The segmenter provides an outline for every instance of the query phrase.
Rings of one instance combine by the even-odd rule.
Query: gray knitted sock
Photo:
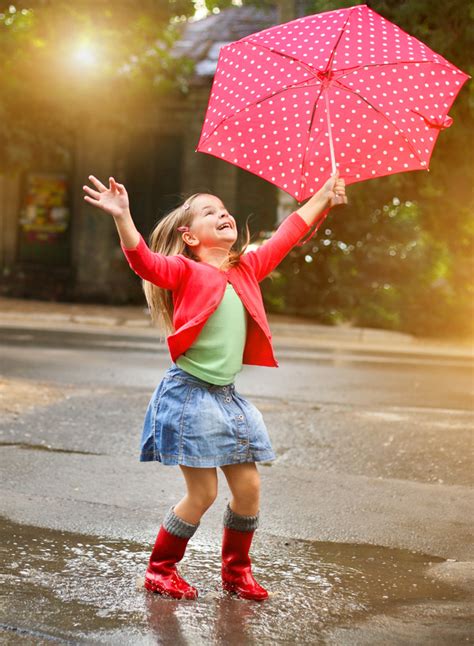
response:
[[[163,526],[169,533],[182,538],[191,538],[194,534],[201,523],[191,524],[179,517],[174,512],[174,507],[172,506],[167,513],[163,521]]]
[[[256,530],[259,524],[259,512],[254,516],[248,516],[236,514],[230,507],[229,503],[228,503],[225,510],[223,522],[225,527],[236,530],[246,532]]]

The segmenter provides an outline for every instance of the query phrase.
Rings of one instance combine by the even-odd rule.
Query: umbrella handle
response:
[[[328,131],[330,148],[331,165],[332,169],[332,176],[336,173],[337,169],[336,165],[334,149],[332,134],[330,119],[330,114],[328,94],[328,88],[326,87],[325,91],[326,111]]]

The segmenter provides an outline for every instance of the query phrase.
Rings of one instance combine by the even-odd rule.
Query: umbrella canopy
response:
[[[352,7],[308,16],[258,32],[221,48],[206,115],[197,150],[215,156],[255,174],[278,186],[301,202],[315,193],[337,168],[347,184],[405,171],[427,169],[439,132],[453,123],[447,113],[468,76],[424,44],[363,4]]]

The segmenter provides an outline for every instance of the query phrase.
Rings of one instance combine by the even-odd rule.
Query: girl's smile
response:
[[[207,194],[201,194],[193,202],[192,208],[195,214],[188,231],[183,234],[183,240],[201,260],[220,266],[237,239],[238,234],[235,220],[218,197]]]

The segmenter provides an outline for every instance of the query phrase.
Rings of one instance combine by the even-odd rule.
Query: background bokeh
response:
[[[453,126],[439,135],[428,172],[405,173],[354,185],[348,188],[349,206],[333,210],[315,238],[302,248],[296,248],[262,286],[267,307],[273,311],[309,317],[325,323],[347,322],[357,325],[406,331],[423,336],[459,337],[473,335],[473,267],[474,200],[472,188],[473,94],[471,81],[466,83],[452,108]],[[186,97],[195,67],[192,58],[171,56],[171,51],[189,18],[220,13],[230,6],[255,5],[260,8],[276,4],[283,19],[350,6],[358,3],[324,0],[267,2],[205,1],[180,0],[168,1],[142,0],[91,1],[33,0],[0,4],[0,72],[3,86],[0,98],[0,174],[6,175],[41,167],[44,160],[70,163],[84,124],[84,116],[92,108],[118,132],[125,122],[139,122],[145,110],[171,95]],[[427,0],[373,0],[369,6],[427,44],[472,77],[472,3],[455,0],[440,3]]]

